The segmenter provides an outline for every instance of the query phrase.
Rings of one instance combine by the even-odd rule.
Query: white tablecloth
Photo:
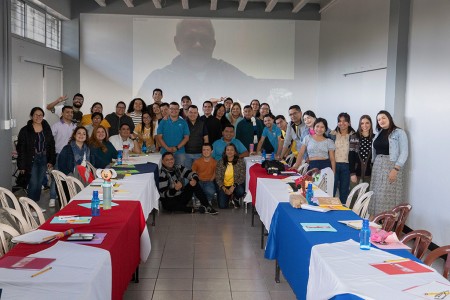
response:
[[[139,174],[125,177],[117,182],[121,185],[114,189],[119,191],[113,195],[113,202],[120,202],[120,200],[133,200],[140,201],[144,216],[146,220],[153,209],[159,209],[159,193],[154,180],[154,173],[146,173],[144,174]],[[140,254],[141,262],[145,262],[150,254],[151,248],[151,242],[150,240],[147,226],[145,226],[140,239]],[[100,190],[103,188],[96,186],[97,187],[88,186],[78,193],[72,200],[86,200],[91,199],[94,190]],[[93,182],[102,183],[102,179],[97,179]]]
[[[86,246],[72,243],[59,241],[53,246],[40,252],[30,255],[31,257],[52,258],[57,259],[49,265],[52,269],[42,274],[32,278],[31,275],[39,272],[35,270],[26,270],[0,269],[0,289],[2,289],[1,299],[15,299],[19,300],[26,299],[40,300],[57,299],[111,299],[112,281],[111,260],[109,252],[99,248]]]
[[[309,272],[309,276],[307,292],[307,300],[314,300],[329,299],[336,295],[348,293],[356,295],[364,299],[390,299],[401,300],[422,299],[402,291],[416,285],[421,285],[436,281],[446,282],[446,280],[438,273],[431,268],[434,272],[430,273],[423,273],[396,275],[388,275],[368,264],[373,263],[381,263],[386,260],[399,259],[401,257],[373,248],[368,251],[363,251],[359,249],[359,243],[349,239],[349,241],[327,244],[321,244],[317,245],[312,248]]]
[[[287,184],[287,180],[292,180],[296,177],[290,177],[287,179],[283,179],[257,178],[256,200],[256,209],[259,215],[262,222],[267,230],[270,230],[271,221],[274,213],[277,207],[280,202],[289,202],[290,191],[292,191],[291,187]],[[314,192],[314,197],[330,197],[325,192],[315,187]]]

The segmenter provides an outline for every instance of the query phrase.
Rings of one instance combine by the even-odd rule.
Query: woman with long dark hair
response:
[[[336,151],[335,149],[336,168],[334,182],[334,186],[333,195],[336,195],[338,188],[339,190],[339,197],[342,203],[346,202],[349,193],[350,185],[350,171],[349,162],[350,140],[350,136],[355,133],[354,129],[351,126],[351,122],[349,113],[340,113],[337,118],[338,123],[336,129],[330,133],[330,136],[335,142]]]
[[[58,156],[58,170],[62,172],[67,175],[73,172],[76,165],[81,165],[83,162],[90,161],[90,150],[87,143],[88,137],[88,132],[86,128],[82,126],[76,128],[73,132],[68,144],[62,149]]]
[[[350,177],[351,183],[355,185],[361,182],[370,182],[370,178],[372,169],[372,165],[371,161],[372,155],[372,144],[374,135],[371,117],[367,115],[364,115],[360,117],[358,129],[350,138],[350,148],[349,157]]]
[[[28,197],[36,202],[40,201],[41,190],[41,186],[46,173],[47,169],[52,169],[56,162],[55,143],[53,135],[50,126],[44,118],[45,112],[39,107],[34,107],[30,113],[30,119],[24,127],[20,131],[18,137],[18,141],[16,149],[18,154],[17,163],[18,170],[27,177],[28,185]]]
[[[156,145],[156,141],[154,137],[154,127],[155,125],[150,113],[145,111],[142,115],[142,119],[141,123],[137,124],[135,128],[134,133],[138,138],[138,143],[140,148],[142,148],[144,141],[149,152],[153,152],[155,151],[157,147]]]
[[[259,118],[260,114],[259,110],[260,108],[260,101],[257,99],[253,99],[250,103],[251,109],[252,107],[253,117],[258,118]]]
[[[390,113],[382,109],[377,115],[377,132],[374,137],[372,151],[372,157],[373,165],[371,181],[371,188],[374,192],[369,205],[369,212],[372,216],[384,211],[390,210],[399,204],[404,201],[403,183],[404,171],[404,166],[408,157],[408,138],[404,130],[396,126]]]
[[[236,208],[240,207],[238,199],[244,196],[245,192],[245,178],[246,170],[244,161],[239,156],[236,146],[232,142],[226,146],[222,156],[222,160],[217,162],[216,171],[216,177],[215,179],[218,186],[218,202],[219,208],[228,208],[229,204]]]
[[[226,118],[225,114],[226,110],[224,105],[221,103],[220,103],[216,105],[213,112],[213,116],[217,118],[221,123],[221,126],[222,130],[224,129],[226,125],[231,124],[230,121]]]
[[[146,111],[147,110],[147,106],[143,99],[141,98],[134,98],[130,103],[128,107],[127,114],[127,115],[131,117],[135,126],[141,122],[142,113]]]

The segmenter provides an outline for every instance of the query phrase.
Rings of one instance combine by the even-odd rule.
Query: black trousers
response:
[[[192,187],[189,183],[184,187],[181,194],[175,197],[161,198],[161,202],[164,209],[170,211],[178,211],[191,212],[191,208],[186,206],[192,198],[193,194],[200,200],[201,205],[208,207],[209,203],[202,189],[197,182],[196,185]]]

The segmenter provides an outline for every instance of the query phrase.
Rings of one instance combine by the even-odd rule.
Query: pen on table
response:
[[[398,259],[386,260],[383,262],[388,263],[392,263],[401,262],[408,261],[411,259],[404,258],[402,259]]]
[[[307,228],[330,228],[330,226],[307,226]]]
[[[79,215],[73,215],[69,216],[59,216],[57,217],[61,220],[67,219],[78,218],[81,216]]]
[[[44,273],[52,269],[52,267],[48,267],[48,268],[42,270],[32,275],[31,276],[31,277],[35,277]]]
[[[430,296],[445,295],[450,295],[450,291],[446,290],[448,291],[436,292],[428,292],[423,295]]]

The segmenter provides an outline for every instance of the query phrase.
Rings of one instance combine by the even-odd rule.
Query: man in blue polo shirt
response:
[[[239,157],[248,157],[249,153],[247,149],[239,140],[234,138],[234,126],[230,124],[226,124],[222,132],[223,137],[213,143],[213,152],[212,157],[216,160],[221,160],[224,151],[226,146],[230,143],[233,143],[236,147],[239,154]]]
[[[161,146],[161,154],[166,152],[170,152],[174,154],[176,164],[180,165],[184,164],[185,145],[188,141],[190,132],[187,124],[185,120],[179,117],[179,104],[176,102],[171,102],[169,108],[169,118],[166,120],[163,119],[159,124],[157,130],[157,139]]]

